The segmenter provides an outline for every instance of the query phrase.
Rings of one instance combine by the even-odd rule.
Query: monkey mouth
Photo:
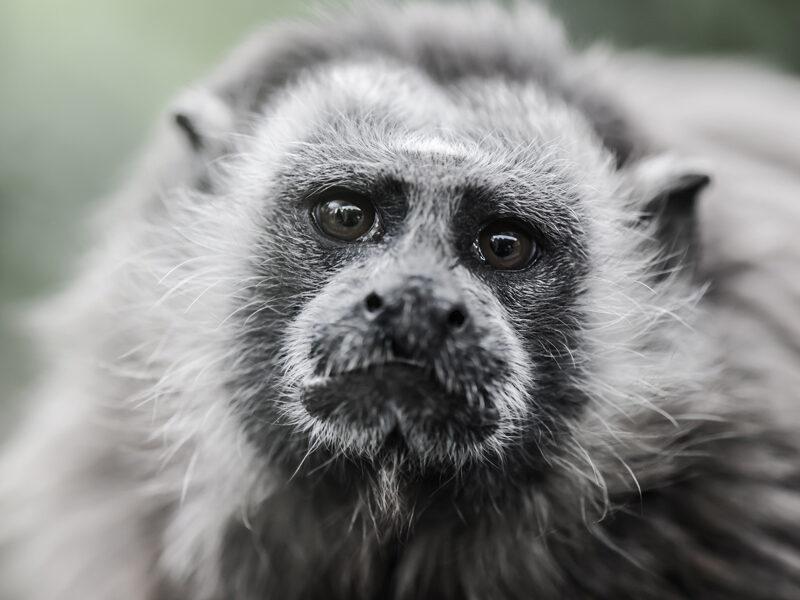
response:
[[[379,378],[385,370],[401,369],[406,369],[413,372],[430,377],[435,379],[432,366],[428,363],[419,359],[403,357],[395,353],[384,361],[374,362],[352,368],[344,367],[335,367],[325,374],[325,370],[318,365],[317,374],[327,378],[344,377],[355,374],[364,373],[370,373]]]
[[[318,380],[303,390],[302,403],[308,413],[312,416],[337,430],[336,444],[348,446],[347,440],[368,440],[367,446],[373,449],[403,446],[413,453],[426,456],[445,453],[450,449],[481,444],[497,430],[499,418],[497,410],[487,398],[469,398],[467,394],[448,390],[438,381],[430,366],[412,360],[399,360],[337,373]]]

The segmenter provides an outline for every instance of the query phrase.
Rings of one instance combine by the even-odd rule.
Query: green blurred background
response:
[[[307,3],[284,0],[232,0],[212,2],[197,0],[0,0],[0,318],[0,407],[9,404],[15,393],[35,372],[29,346],[15,329],[18,319],[14,312],[34,298],[57,288],[68,277],[86,243],[85,218],[114,186],[159,113],[176,91],[205,72],[241,36],[265,20],[310,11]],[[800,73],[800,0],[550,0],[551,7],[566,20],[574,38],[581,44],[601,38],[625,46],[683,53],[731,53],[754,57]],[[6,427],[14,411],[0,411],[0,433]]]

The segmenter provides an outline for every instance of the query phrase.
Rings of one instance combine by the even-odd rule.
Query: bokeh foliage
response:
[[[0,406],[33,372],[30,352],[15,331],[15,307],[24,306],[31,298],[56,288],[69,274],[85,243],[85,216],[116,183],[162,107],[177,90],[199,76],[236,40],[263,21],[308,10],[303,4],[289,0],[232,0],[212,2],[193,0],[0,0],[0,311]],[[565,17],[575,38],[583,44],[601,38],[625,45],[678,52],[717,52],[753,56],[800,72],[800,3],[796,0],[550,0],[553,10]]]

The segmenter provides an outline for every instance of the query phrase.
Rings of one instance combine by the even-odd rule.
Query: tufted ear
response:
[[[209,90],[201,88],[194,88],[184,92],[172,106],[171,113],[173,121],[188,143],[195,152],[210,155],[216,154],[225,144],[225,139],[233,130],[235,124],[233,111],[230,106]]]
[[[648,229],[662,248],[663,266],[665,271],[696,261],[699,242],[696,211],[697,200],[701,191],[710,183],[711,179],[702,164],[668,155],[661,155],[640,160],[628,168],[631,186],[638,211],[637,219],[640,225]]]

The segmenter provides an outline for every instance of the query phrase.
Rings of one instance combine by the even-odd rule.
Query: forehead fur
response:
[[[372,144],[389,151],[402,152],[431,152],[456,157],[483,159],[488,164],[497,163],[522,169],[537,165],[539,159],[548,160],[550,169],[560,169],[559,161],[568,160],[594,170],[602,170],[607,161],[597,138],[583,116],[563,102],[548,96],[534,82],[516,83],[499,78],[465,79],[449,86],[433,80],[421,70],[379,59],[371,62],[347,62],[327,65],[311,72],[280,94],[270,106],[255,136],[271,144],[295,141],[324,141],[348,151]]]

